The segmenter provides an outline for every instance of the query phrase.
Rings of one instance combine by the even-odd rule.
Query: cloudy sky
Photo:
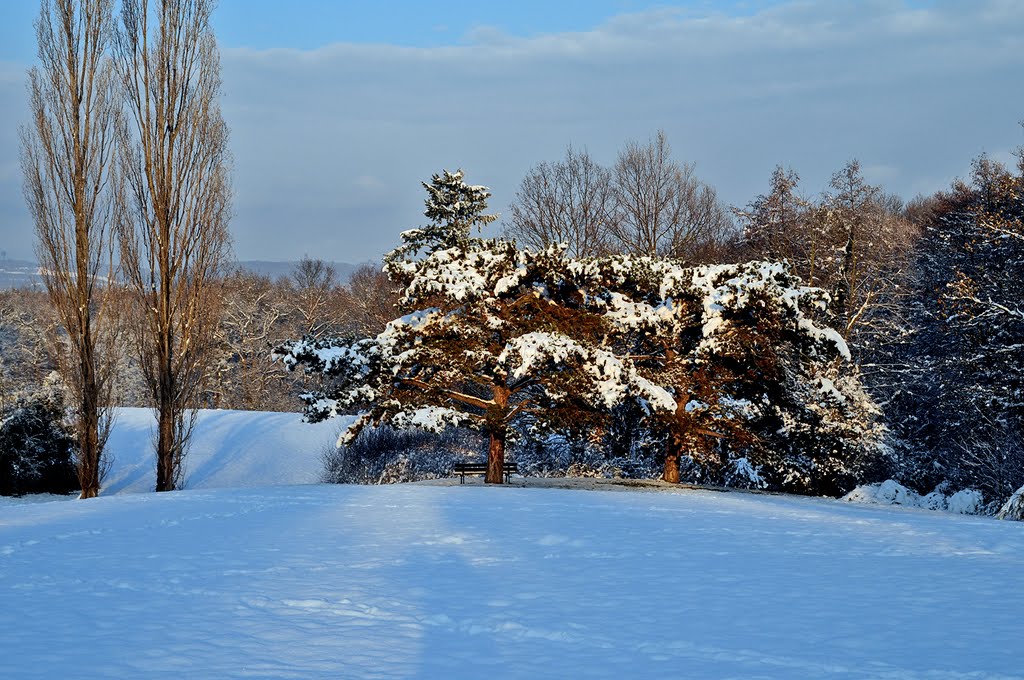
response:
[[[465,168],[468,181],[493,187],[492,208],[505,213],[524,172],[540,161],[560,159],[569,143],[610,164],[625,140],[644,140],[663,128],[679,160],[696,162],[698,176],[715,187],[725,202],[740,206],[765,190],[772,167],[781,163],[800,172],[804,193],[816,195],[847,160],[858,157],[869,179],[906,198],[940,189],[969,172],[969,161],[982,151],[1007,163],[1024,138],[1024,2],[1017,0],[912,1],[908,0],[779,0],[660,2],[637,0],[518,0],[514,2],[376,2],[320,0],[222,0],[214,21],[221,47],[224,84],[223,113],[232,130],[235,198],[232,230],[239,259],[292,260],[305,254],[350,263],[377,258],[397,242],[399,232],[423,223],[421,181],[442,168]],[[31,257],[32,228],[23,203],[17,155],[17,128],[26,118],[25,71],[36,58],[31,24],[39,4],[31,0],[5,0],[0,7],[0,248],[11,257]]]

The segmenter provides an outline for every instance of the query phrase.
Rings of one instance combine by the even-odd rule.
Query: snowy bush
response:
[[[946,501],[946,508],[949,512],[972,515],[980,514],[984,511],[983,497],[981,492],[974,489],[963,489],[948,497]]]
[[[933,510],[940,510],[960,514],[975,515],[993,512],[985,505],[982,492],[975,489],[963,489],[952,494],[946,495],[947,484],[941,484],[933,491],[923,496],[891,479],[881,483],[859,486],[843,497],[843,501],[883,505],[896,505]]]
[[[1024,520],[1024,485],[1009,498],[999,511],[996,516],[999,519],[1015,520],[1019,521]]]
[[[724,480],[725,486],[738,488],[757,489],[763,489],[769,485],[760,474],[760,469],[752,464],[745,456],[731,461],[728,465]]]
[[[477,434],[457,428],[451,428],[439,434],[416,429],[398,430],[385,426],[374,428],[365,428],[356,439],[346,446],[334,447],[325,452],[323,481],[329,483],[386,484],[437,478],[450,476],[454,463],[482,455],[485,443]]]
[[[44,493],[65,494],[78,489],[78,481],[73,457],[77,448],[77,443],[71,430],[65,422],[65,411],[63,398],[59,389],[52,387],[20,401],[5,414],[0,422],[0,495],[22,495],[30,493]]]

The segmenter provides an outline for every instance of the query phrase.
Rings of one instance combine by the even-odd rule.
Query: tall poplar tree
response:
[[[219,56],[209,19],[215,3],[210,0],[122,0],[122,25],[116,36],[116,65],[125,93],[129,122],[121,146],[121,165],[125,180],[119,231],[123,270],[137,302],[135,331],[141,366],[157,412],[157,491],[173,490],[180,484],[185,453],[201,390],[207,375],[216,336],[217,301],[215,287],[229,251],[228,221],[230,213],[228,130],[221,116],[218,100],[221,86]]]
[[[71,393],[78,444],[77,467],[82,499],[99,494],[103,465],[102,454],[110,426],[111,353],[103,350],[110,328],[103,277],[108,274],[116,180],[114,168],[120,101],[108,52],[113,30],[112,0],[43,0],[36,28],[40,64],[29,71],[32,123],[22,129],[22,165],[27,203],[35,223],[38,256],[48,294],[67,339],[58,345],[58,366]]]

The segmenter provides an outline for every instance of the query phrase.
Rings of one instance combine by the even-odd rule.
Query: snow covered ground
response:
[[[103,496],[93,500],[0,504],[0,678],[759,678],[1024,678],[1020,652],[1024,633],[1024,523],[828,500],[680,489],[586,490],[429,484],[365,487],[294,484],[318,479],[320,450],[336,436],[337,423],[303,426],[293,414],[204,413],[189,462],[190,491],[153,494],[148,413],[125,412],[111,442],[116,459]]]
[[[302,423],[302,414],[220,410],[202,410],[199,415],[186,461],[184,489],[196,489],[317,483],[323,471],[322,455],[327,447],[333,446],[339,433],[348,423],[350,419],[340,418],[315,424]],[[103,483],[102,495],[151,491],[155,488],[154,419],[152,409],[120,408],[106,450],[112,465]]]

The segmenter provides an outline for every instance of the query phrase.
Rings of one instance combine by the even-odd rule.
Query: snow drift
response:
[[[191,446],[185,460],[184,489],[201,489],[318,483],[324,468],[322,458],[325,449],[334,445],[340,430],[348,425],[349,418],[314,424],[304,423],[300,413],[283,413],[221,410],[201,410],[198,415]],[[155,489],[155,418],[151,409],[120,408],[105,452],[111,466],[102,484],[101,495],[147,492]]]

